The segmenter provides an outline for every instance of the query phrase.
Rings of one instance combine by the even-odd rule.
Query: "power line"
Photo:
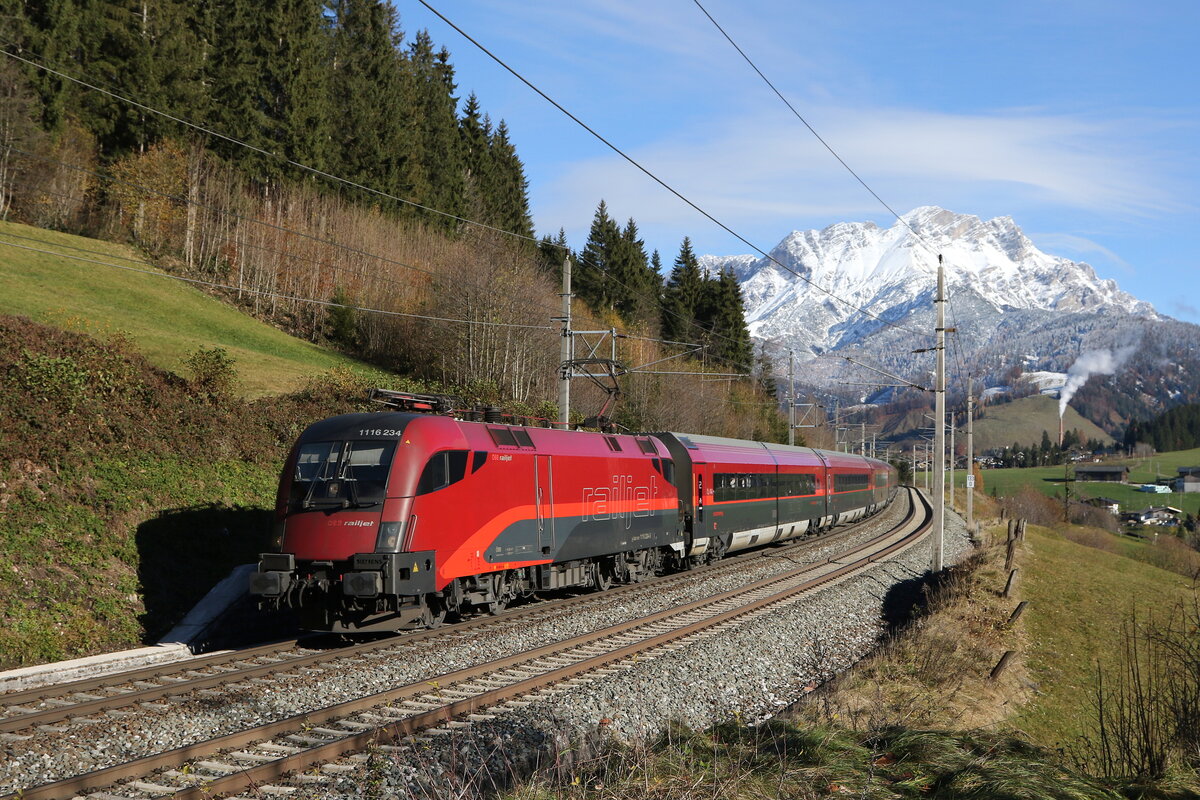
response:
[[[5,55],[73,82],[79,85],[203,133],[246,148],[257,153],[321,177],[434,214],[468,224],[536,243],[537,239],[512,232],[423,205],[414,201],[346,179],[237,139],[144,104],[34,61],[4,50]]]
[[[54,74],[87,88],[198,131],[278,160],[313,174],[416,208],[440,215],[462,223],[540,245],[545,241],[506,230],[420,204],[349,180],[323,170],[320,170],[277,154],[169,113],[165,112],[115,92],[42,64],[7,51],[2,51],[8,56],[41,70]],[[404,267],[433,274],[426,270],[352,248],[329,240],[325,240],[258,220],[247,220],[272,227],[329,244]],[[668,309],[664,309],[666,313],[679,318],[708,336],[734,341],[731,337],[705,328],[694,320],[688,319]],[[627,289],[631,288],[599,266],[581,258],[576,254],[575,261],[600,272],[606,280],[610,280]],[[753,365],[739,364],[725,359],[717,358],[733,365],[752,369]],[[245,219],[235,213],[218,209],[210,209],[220,213],[233,214],[235,217]],[[164,195],[179,202],[188,203],[187,199]],[[77,166],[63,164],[71,168],[86,172],[90,171]],[[11,46],[20,46],[8,40],[0,39]],[[34,154],[27,154],[37,158],[45,158]],[[561,247],[551,241],[551,246]],[[142,187],[138,187],[148,191],[155,191]],[[834,294],[830,296],[840,300]],[[789,269],[781,264],[784,269]]]
[[[175,275],[161,271],[147,270],[19,244],[0,240],[0,245],[69,259],[191,284],[322,306],[348,309],[365,313],[470,325],[556,331],[555,326],[482,321],[424,315],[372,308],[262,290],[239,287],[227,284]],[[119,257],[123,260],[155,266],[152,262],[129,258]]]
[[[789,109],[792,113],[848,172],[882,205],[916,237],[921,240],[921,235],[914,229],[887,203],[866,182],[811,125],[776,87],[698,0],[692,0],[695,4],[749,65]]]
[[[922,332],[892,323],[841,297],[784,264],[731,228],[667,183],[615,145],[560,104],[434,8],[425,0],[417,0],[425,7],[495,62],[626,161],[694,210],[771,262],[844,305],[887,326],[921,336],[929,335]]]

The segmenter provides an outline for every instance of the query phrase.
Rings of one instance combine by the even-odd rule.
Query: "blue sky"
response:
[[[1200,3],[1053,0],[1003,3],[788,2],[784,0],[700,0],[808,121],[895,211],[902,213],[924,204],[985,217],[1011,216],[1042,250],[1093,264],[1097,272],[1170,316],[1200,324]],[[820,228],[837,221],[872,220],[887,227],[895,220],[821,145],[754,74],[691,0],[429,0],[436,8],[583,120],[751,242],[768,250],[794,229]],[[669,266],[686,234],[701,253],[743,254],[748,248],[657,186],[491,61],[414,0],[395,0],[406,33],[424,28],[451,51],[462,97],[473,91],[494,120],[506,119],[530,180],[531,203],[538,235],[564,228],[573,247],[581,247],[598,200],[605,198],[614,217],[636,219],[649,248],[658,248]]]

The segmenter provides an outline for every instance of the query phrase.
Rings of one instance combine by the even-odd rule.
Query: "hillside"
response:
[[[362,363],[287,334],[249,316],[189,284],[167,278],[130,247],[9,222],[0,222],[0,249],[5,267],[0,273],[0,313],[24,315],[46,324],[102,335],[124,332],[150,363],[162,369],[184,374],[183,361],[200,348],[222,347],[234,361],[245,393],[253,397],[295,390],[315,374],[335,368],[369,369]],[[53,250],[73,256],[50,255],[6,245]]]
[[[0,404],[6,411],[0,436],[0,636],[0,669],[124,648],[156,640],[235,565],[253,561],[267,544],[278,471],[293,439],[310,421],[360,408],[366,385],[346,371],[317,375],[297,392],[249,401],[227,391],[219,363],[195,380],[187,381],[150,363],[122,339],[105,340],[32,322],[22,317],[0,316]]]
[[[1048,433],[1052,442],[1056,442],[1059,428],[1058,403],[1056,398],[1044,395],[1033,395],[1007,403],[983,407],[974,424],[975,447],[977,454],[1011,445],[1014,441],[1024,446],[1040,444],[1043,432]],[[1078,430],[1083,442],[1095,439],[1107,444],[1113,442],[1112,438],[1095,424],[1077,413],[1069,405],[1063,418],[1065,430]]]

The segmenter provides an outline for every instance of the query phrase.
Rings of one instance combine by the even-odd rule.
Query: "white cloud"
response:
[[[1027,235],[1044,252],[1059,254],[1063,252],[1087,258],[1089,254],[1101,256],[1105,261],[1117,267],[1128,274],[1135,274],[1133,267],[1117,253],[1093,240],[1083,236],[1063,232],[1041,233],[1027,233]]]
[[[900,214],[920,204],[935,204],[962,211],[994,206],[1001,195],[1008,213],[1016,213],[1022,204],[1048,205],[1119,217],[1180,209],[1166,188],[1165,171],[1152,159],[1130,151],[1119,135],[1128,125],[1023,110],[1004,113],[960,115],[893,108],[830,108],[807,112],[806,117],[845,161]],[[882,207],[787,111],[674,130],[629,154],[666,182],[735,229],[768,226],[782,234],[812,218],[881,217]],[[540,229],[569,228],[589,219],[601,196],[619,216],[633,216],[642,225],[669,225],[683,231],[707,224],[696,213],[614,154],[569,164],[558,179],[541,188],[535,213]]]

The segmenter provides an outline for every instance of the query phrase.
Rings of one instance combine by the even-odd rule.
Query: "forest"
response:
[[[1130,424],[1125,437],[1126,446],[1132,447],[1140,443],[1151,444],[1158,452],[1184,450],[1200,447],[1200,404],[1189,404],[1175,407],[1150,420],[1143,422],[1135,421]]]
[[[786,437],[769,360],[754,353],[744,321],[740,292],[732,274],[704,275],[686,235],[668,268],[659,252],[647,253],[633,218],[622,224],[601,199],[586,242],[574,250],[562,232],[538,237],[533,225],[523,164],[506,121],[491,118],[476,95],[460,91],[449,52],[422,30],[409,37],[393,5],[379,0],[213,0],[209,2],[57,0],[44,3],[0,0],[0,214],[4,219],[133,244],[156,269],[209,284],[209,291],[289,332],[476,399],[552,416],[558,369],[560,271],[565,258],[573,260],[576,328],[619,330],[618,361],[631,368],[674,356],[669,368],[623,376],[616,422],[632,428],[681,429],[778,439]],[[602,393],[579,386],[581,405],[599,405]]]

